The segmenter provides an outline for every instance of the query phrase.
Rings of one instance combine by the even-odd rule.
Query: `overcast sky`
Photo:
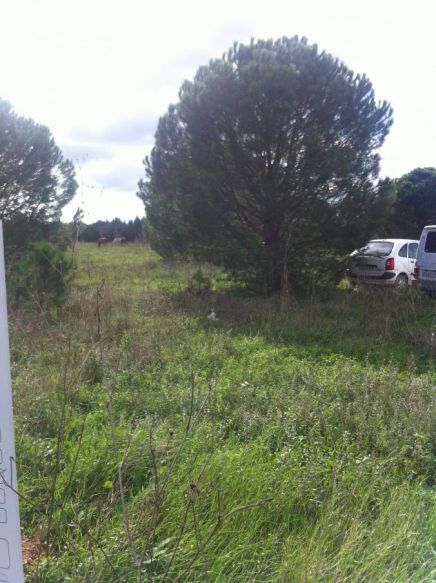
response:
[[[75,161],[80,187],[77,196],[64,212],[64,219],[70,219],[78,205],[84,208],[86,222],[117,217],[128,219],[144,215],[143,205],[135,194],[138,180],[143,176],[142,161],[151,148],[158,118],[175,101],[182,81],[193,76],[199,66],[224,53],[235,41],[248,42],[251,37],[264,38],[300,35],[343,60],[354,71],[367,74],[374,86],[378,99],[388,99],[394,109],[394,125],[381,151],[383,176],[397,177],[419,166],[436,166],[436,0],[214,0],[157,0],[105,0],[0,0],[0,97],[9,100],[17,112],[49,127],[66,156]]]

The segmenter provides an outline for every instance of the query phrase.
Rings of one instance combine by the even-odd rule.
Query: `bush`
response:
[[[60,306],[64,298],[66,289],[69,281],[71,265],[61,250],[55,245],[46,241],[41,241],[33,244],[29,250],[16,265],[11,278],[10,290],[17,305],[24,302],[31,302],[41,308],[52,306]]]
[[[211,278],[207,275],[203,273],[202,269],[197,269],[188,282],[188,291],[194,295],[200,296],[207,295],[212,289],[212,282]]]

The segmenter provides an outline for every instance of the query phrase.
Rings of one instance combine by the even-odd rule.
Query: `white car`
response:
[[[425,226],[422,232],[418,248],[416,265],[415,270],[415,276],[419,282],[419,286],[424,290],[432,294],[436,294],[436,225],[431,225],[429,226]]]
[[[414,271],[419,241],[407,239],[376,239],[370,241],[367,245],[353,252],[349,258],[349,268],[346,273],[352,285],[356,285],[360,283],[399,287],[403,289],[415,281]]]

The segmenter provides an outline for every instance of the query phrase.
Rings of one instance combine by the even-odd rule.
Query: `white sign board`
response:
[[[9,357],[8,320],[7,313],[3,237],[2,224],[0,220],[0,583],[20,583],[24,582],[19,516],[15,454],[10,367]]]

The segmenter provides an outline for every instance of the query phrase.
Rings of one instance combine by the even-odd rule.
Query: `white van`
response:
[[[418,248],[415,272],[415,276],[419,282],[419,286],[424,290],[434,294],[436,293],[436,225],[432,225],[428,226],[425,226],[422,232]]]

